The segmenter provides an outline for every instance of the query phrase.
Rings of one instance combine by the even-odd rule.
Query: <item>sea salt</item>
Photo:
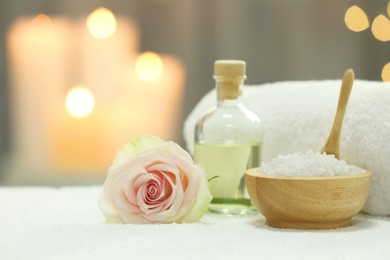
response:
[[[361,168],[352,165],[348,165],[345,161],[336,159],[333,155],[328,155],[324,153],[316,153],[312,151],[309,151],[305,153],[296,153],[278,156],[268,163],[262,163],[261,168],[262,172],[270,175],[291,176],[337,176],[357,174],[363,171]]]

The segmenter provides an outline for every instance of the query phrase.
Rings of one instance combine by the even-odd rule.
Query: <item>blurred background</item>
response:
[[[183,144],[181,131],[184,120],[204,94],[213,88],[213,62],[217,59],[244,59],[247,63],[247,84],[254,85],[269,82],[292,80],[339,79],[347,68],[353,68],[358,79],[390,81],[390,39],[389,2],[384,0],[363,1],[285,0],[106,0],[81,1],[77,0],[0,0],[0,185],[62,185],[102,183],[116,152],[124,143],[141,134],[152,134]]]

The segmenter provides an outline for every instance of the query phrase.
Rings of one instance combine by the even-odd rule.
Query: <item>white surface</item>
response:
[[[390,218],[383,218],[361,215],[355,218],[351,227],[328,231],[314,231],[280,230],[266,226],[264,218],[260,216],[233,218],[206,215],[199,223],[191,224],[139,225],[107,224],[103,223],[103,218],[97,207],[97,198],[101,187],[80,187],[56,189],[52,188],[12,188],[0,187],[0,259],[225,259],[390,259]]]
[[[335,115],[341,84],[341,80],[326,80],[324,81],[309,81],[279,82],[248,87],[244,89],[242,100],[245,105],[258,115],[263,122],[265,131],[263,147],[263,160],[268,161],[280,154],[286,154],[296,152],[305,152],[309,150],[321,151],[329,134]],[[348,163],[373,172],[373,183],[370,195],[364,210],[369,213],[377,215],[390,216],[390,115],[389,111],[390,103],[390,83],[356,80],[352,90],[345,116],[341,134],[341,158]],[[192,151],[195,122],[202,114],[215,104],[216,100],[215,91],[211,91],[199,102],[185,122],[184,134],[188,149]]]

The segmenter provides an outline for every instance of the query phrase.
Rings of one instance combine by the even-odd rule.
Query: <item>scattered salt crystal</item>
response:
[[[318,153],[311,151],[304,153],[296,153],[278,156],[268,163],[262,163],[261,168],[262,172],[270,175],[291,176],[336,176],[357,174],[363,171],[361,168],[352,165],[348,165],[345,161],[336,159],[334,155],[330,155]]]

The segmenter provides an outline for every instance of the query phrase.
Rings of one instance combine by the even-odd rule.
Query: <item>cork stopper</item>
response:
[[[246,64],[245,61],[237,60],[216,60],[214,64],[214,75],[217,76],[238,77],[245,77]]]
[[[246,76],[245,74],[246,68],[246,62],[239,60],[217,60],[214,64],[214,77],[219,81],[219,85],[217,91],[218,96],[223,99],[235,99],[241,95],[241,87],[242,83]]]

